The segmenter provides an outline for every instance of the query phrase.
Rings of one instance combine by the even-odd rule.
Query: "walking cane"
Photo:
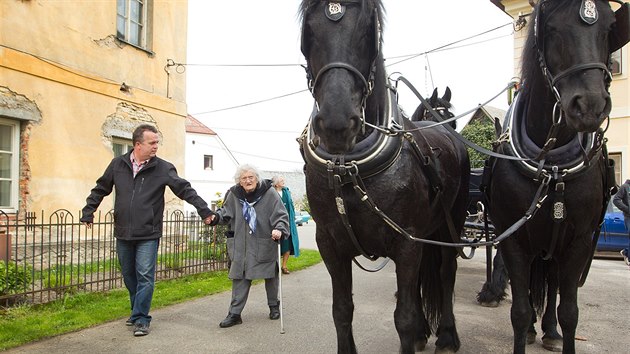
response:
[[[280,242],[278,242],[278,265],[279,287],[279,302],[280,322],[281,329],[280,330],[280,334],[285,334],[283,319],[283,311],[282,290],[282,275],[281,262],[282,260],[281,255],[281,251]]]

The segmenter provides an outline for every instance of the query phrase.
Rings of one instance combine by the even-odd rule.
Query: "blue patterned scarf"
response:
[[[256,231],[256,211],[253,206],[260,200],[262,196],[259,196],[256,200],[250,203],[247,200],[239,199],[239,201],[242,205],[242,213],[245,220],[248,224],[250,229],[249,233],[252,234]]]

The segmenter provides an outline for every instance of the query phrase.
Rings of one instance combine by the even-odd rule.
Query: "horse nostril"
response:
[[[350,119],[349,129],[352,131],[356,130],[360,125],[361,121],[361,119],[360,117],[355,115],[354,117],[353,115]]]

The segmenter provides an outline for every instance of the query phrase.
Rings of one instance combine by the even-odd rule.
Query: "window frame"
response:
[[[131,139],[128,139],[120,137],[112,137],[112,151],[115,157],[121,156],[128,152],[128,151],[133,149],[133,144]],[[129,149],[125,151],[121,154],[120,155],[116,155],[116,151],[114,150],[114,146],[115,144],[129,147]]]
[[[616,76],[622,75],[623,73],[623,56],[622,49],[624,48],[621,48],[616,51],[612,53],[611,54],[611,59],[610,57],[611,63],[611,75]],[[616,66],[612,65],[613,58],[613,55],[616,54],[617,52],[619,56],[618,59],[618,70],[614,70]]]
[[[11,182],[10,192],[9,205],[0,205],[0,209],[6,213],[14,213],[18,210],[19,198],[19,177],[20,173],[19,169],[20,163],[20,130],[21,126],[20,121],[7,119],[0,117],[0,124],[12,127],[12,133],[13,140],[11,146],[12,150],[8,151],[11,155],[10,169],[11,169],[9,178],[0,178],[0,180],[6,181],[7,180]],[[6,150],[1,152],[6,153]]]
[[[116,38],[121,41],[132,46],[150,53],[153,54],[151,46],[152,44],[150,39],[152,20],[152,0],[116,0]],[[139,25],[140,30],[138,34],[138,43],[133,42],[130,37],[132,23]],[[141,5],[141,10],[139,13],[139,18],[131,18],[131,8],[133,3],[137,3]],[[119,19],[124,20],[124,32],[120,32]],[[122,14],[119,11],[119,4],[124,4],[125,12],[126,13]]]
[[[213,155],[205,155],[204,153],[204,170],[209,171],[215,170],[214,169],[214,160]],[[209,163],[206,162],[209,161]]]
[[[619,185],[623,184],[622,176],[622,172],[623,156],[622,152],[609,152],[608,155],[609,159],[611,159],[615,162],[614,171],[616,184]]]

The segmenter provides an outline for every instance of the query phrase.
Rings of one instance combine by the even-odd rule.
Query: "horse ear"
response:
[[[494,123],[495,133],[496,138],[499,138],[502,133],[502,129],[501,124],[498,118],[495,117],[494,119]]]
[[[306,41],[306,18],[304,18],[303,21],[302,25],[301,38],[301,45],[300,49],[304,56],[307,60],[309,59],[308,46],[307,42]]]
[[[447,85],[444,96],[443,95],[442,99],[448,102],[452,101],[451,100],[451,91],[449,87]]]
[[[622,47],[630,41],[630,3],[624,3],[615,13],[616,22],[615,22],[614,26],[609,35],[609,49],[610,53],[614,52]]]
[[[434,88],[433,92],[430,98],[431,103],[432,102],[435,102],[437,98],[438,92],[437,88]]]

